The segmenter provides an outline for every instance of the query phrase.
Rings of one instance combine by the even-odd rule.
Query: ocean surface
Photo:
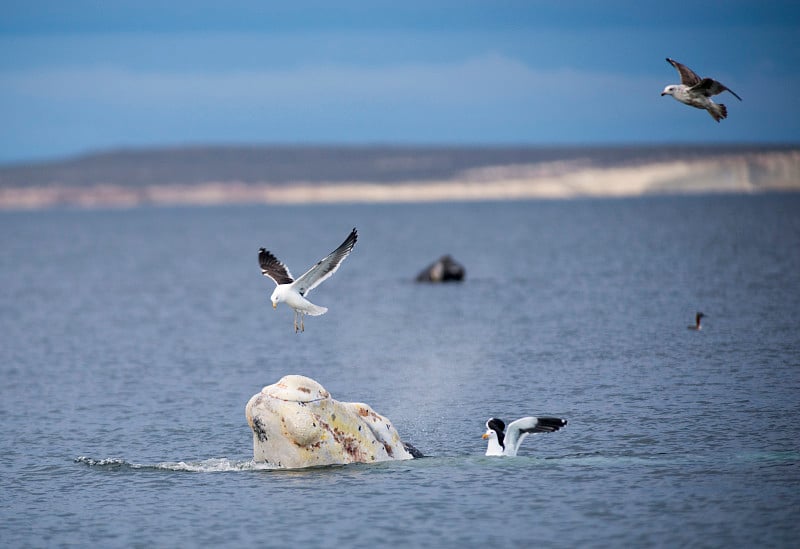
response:
[[[796,547],[800,536],[800,194],[477,203],[141,209],[137,210],[0,212],[0,545],[7,547]],[[339,400],[365,402],[391,419],[401,435],[428,456],[419,460],[277,471],[252,462],[252,436],[243,411],[249,397],[290,372],[313,377]],[[353,252],[334,276],[311,293],[313,302],[330,308],[326,315],[307,319],[305,333],[294,334],[290,309],[270,307],[271,281],[261,276],[256,251],[265,245],[299,275],[340,243],[354,226],[361,236]],[[512,420],[529,414],[567,417],[566,429],[526,438],[517,458],[485,458],[484,423],[491,416]],[[447,252],[467,268],[467,280],[459,285],[423,285],[412,282],[417,272]],[[687,330],[698,310],[707,314],[700,332]]]

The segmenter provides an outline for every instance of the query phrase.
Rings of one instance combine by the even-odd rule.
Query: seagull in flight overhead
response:
[[[666,85],[660,96],[671,95],[675,99],[685,104],[701,109],[705,109],[717,122],[727,117],[727,109],[725,105],[714,103],[710,98],[725,91],[729,92],[741,101],[740,97],[734,92],[719,82],[710,78],[701,78],[693,71],[686,66],[670,58],[666,58],[666,61],[676,68],[681,78],[681,84]]]
[[[509,424],[507,428],[502,420],[497,418],[490,418],[486,423],[487,430],[481,438],[488,439],[488,444],[485,456],[515,456],[523,439],[529,434],[555,432],[568,424],[566,419],[550,417],[524,417]]]
[[[357,240],[357,232],[355,227],[339,247],[317,263],[304,274],[295,280],[285,265],[263,247],[259,249],[258,258],[263,275],[272,279],[277,286],[270,297],[274,309],[278,303],[284,302],[294,310],[294,324],[295,332],[304,331],[304,316],[308,314],[316,316],[326,313],[328,309],[311,303],[306,297],[309,292],[335,273],[342,262],[351,252]]]

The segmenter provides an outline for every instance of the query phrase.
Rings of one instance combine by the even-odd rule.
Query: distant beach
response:
[[[12,210],[60,207],[134,207],[144,205],[172,205],[199,206],[237,204],[374,203],[543,199],[564,199],[580,197],[625,197],[660,194],[800,192],[800,147],[671,147],[563,148],[411,148],[371,147],[199,148],[109,152],[50,163],[0,167],[0,209]]]

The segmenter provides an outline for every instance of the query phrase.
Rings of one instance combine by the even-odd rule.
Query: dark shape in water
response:
[[[690,325],[686,327],[689,329],[698,331],[702,329],[701,326],[701,319],[706,316],[705,314],[701,312],[697,312],[696,315],[696,320],[694,325]]]
[[[425,457],[424,454],[410,443],[404,441],[403,444],[404,448],[416,459]]]
[[[416,282],[435,282],[433,283],[455,281],[459,282],[464,280],[465,274],[465,270],[463,266],[455,261],[449,255],[445,255],[419,273],[416,278]]]

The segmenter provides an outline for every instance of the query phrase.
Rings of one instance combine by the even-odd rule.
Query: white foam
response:
[[[115,469],[140,469],[197,472],[225,472],[271,470],[277,467],[264,463],[258,463],[252,460],[240,461],[233,461],[226,458],[213,458],[197,461],[162,462],[154,464],[142,464],[129,462],[123,459],[117,458],[96,459],[84,456],[80,456],[73,461],[77,463],[82,463],[88,466]]]
[[[159,469],[177,471],[202,472],[222,472],[241,471],[270,470],[276,468],[265,463],[258,463],[252,460],[244,461],[234,461],[224,458],[212,458],[196,462],[164,462],[156,464],[154,467]]]

